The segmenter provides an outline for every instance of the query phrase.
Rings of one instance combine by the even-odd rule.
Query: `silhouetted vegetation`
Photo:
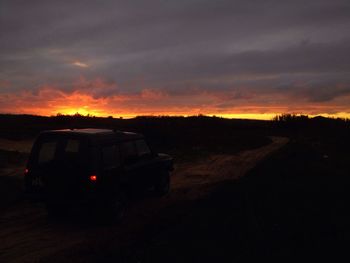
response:
[[[44,130],[82,128],[104,128],[118,130],[133,131],[143,133],[149,142],[155,150],[160,152],[164,151],[173,154],[178,162],[186,159],[198,158],[209,153],[234,153],[243,149],[249,149],[258,147],[266,144],[271,141],[265,136],[269,123],[265,121],[245,120],[231,120],[222,118],[201,116],[185,117],[177,117],[161,116],[157,117],[149,116],[142,116],[131,119],[108,118],[85,116],[76,114],[72,116],[68,115],[60,115],[48,117],[25,115],[0,115],[0,121],[2,124],[0,128],[0,137],[16,140],[35,138],[34,137]]]
[[[165,151],[175,155],[178,160],[189,158],[200,157],[209,153],[233,153],[243,149],[248,149],[261,146],[269,142],[268,135],[279,135],[297,138],[305,136],[320,137],[326,137],[334,141],[342,139],[347,146],[349,140],[350,120],[319,117],[310,118],[306,115],[285,114],[276,116],[272,121],[227,119],[218,117],[210,117],[202,115],[189,117],[153,116],[142,116],[130,119],[126,119],[107,117],[84,116],[79,114],[71,115],[61,115],[48,117],[28,115],[4,115],[0,116],[0,137],[16,140],[33,138],[43,130],[82,128],[102,128],[132,131],[143,133],[148,139],[150,144],[158,151]]]
[[[283,115],[278,115],[273,118],[273,121],[277,126],[290,128],[295,127],[304,128],[309,127],[317,128],[321,127],[336,128],[348,128],[350,127],[350,123],[349,119],[337,118],[328,118],[320,116],[318,116],[311,118],[307,115],[285,114],[281,114]]]

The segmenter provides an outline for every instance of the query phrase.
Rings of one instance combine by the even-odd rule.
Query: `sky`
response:
[[[188,0],[100,1],[0,0],[0,113],[16,113],[48,115],[81,113],[99,116],[132,117],[138,115],[194,115],[201,114],[227,117],[269,119],[278,114],[287,113],[344,117],[350,117],[350,0],[344,0]]]

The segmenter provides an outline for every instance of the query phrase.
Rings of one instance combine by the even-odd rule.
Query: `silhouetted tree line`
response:
[[[185,117],[181,116],[141,116],[130,119],[125,119],[105,117],[84,116],[79,114],[73,115],[74,116],[61,114],[49,117],[26,115],[0,115],[0,137],[18,140],[23,139],[29,139],[34,137],[44,130],[83,128],[101,128],[139,132],[144,134],[150,144],[158,151],[173,153],[175,157],[177,151],[179,156],[192,155],[196,157],[209,152],[236,152],[243,149],[248,149],[261,146],[266,144],[270,141],[267,135],[268,126],[270,122],[266,121],[246,120],[234,120],[216,117],[211,117],[202,115],[198,116]]]
[[[125,119],[109,117],[99,117],[79,114],[69,115],[58,114],[55,116],[48,117],[28,115],[22,115],[0,114],[0,137],[15,139],[25,139],[34,137],[44,130],[83,128],[104,128],[118,130],[125,130],[143,133],[156,148],[160,150],[179,149],[195,149],[192,151],[205,151],[202,149],[215,149],[219,152],[228,150],[232,148],[236,150],[248,147],[257,146],[267,142],[266,137],[271,135],[282,136],[302,136],[319,134],[320,137],[325,135],[340,139],[344,137],[348,141],[350,124],[349,120],[337,118],[311,117],[304,115],[284,114],[276,116],[272,121],[229,119],[200,115],[188,117],[178,116],[141,116],[130,119]]]
[[[337,126],[340,127],[349,127],[350,121],[349,119],[341,118],[329,118],[321,116],[311,117],[307,115],[287,114],[283,114],[279,115],[276,115],[273,119],[274,124],[289,126],[297,126],[302,127],[307,125],[318,126],[326,126],[333,127]]]
[[[342,145],[346,147],[350,147],[350,123],[349,119],[337,118],[328,118],[320,116],[312,117],[305,115],[283,114],[284,115],[279,115],[274,118],[271,123],[271,130],[274,134],[278,135],[287,136],[291,138],[298,138],[299,140],[302,138],[307,141],[314,140],[316,144],[320,141],[327,141],[326,145]]]
[[[308,115],[304,115],[288,114],[282,114],[280,115],[276,115],[273,119],[273,121],[278,122],[305,122],[309,120],[310,119]]]

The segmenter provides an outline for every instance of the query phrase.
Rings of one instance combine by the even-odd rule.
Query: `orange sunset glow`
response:
[[[216,106],[224,99],[218,94],[198,93],[192,96],[188,95],[184,96],[174,96],[172,97],[168,94],[150,89],[146,89],[138,93],[132,94],[116,95],[105,97],[95,97],[86,92],[77,90],[69,93],[61,91],[53,87],[43,87],[38,93],[24,92],[20,94],[7,94],[0,96],[0,110],[6,113],[29,114],[48,116],[60,114],[71,115],[78,113],[82,115],[90,115],[100,117],[106,117],[108,116],[128,118],[139,116],[191,116],[201,114],[209,116],[215,116],[227,118],[252,119],[270,120],[277,115],[282,113],[305,114],[312,116],[321,115],[326,117],[349,118],[350,114],[346,112],[346,106],[314,104],[307,103],[294,104],[293,107],[279,104],[266,106],[257,104],[249,105],[243,104],[230,108],[220,109]],[[197,101],[199,105],[192,108],[186,105],[188,101]],[[339,104],[345,104],[347,100],[344,102],[340,101]],[[199,104],[205,102],[205,107]],[[101,88],[98,84],[96,88]],[[97,83],[101,84],[98,79]],[[335,113],[327,113],[333,111]]]

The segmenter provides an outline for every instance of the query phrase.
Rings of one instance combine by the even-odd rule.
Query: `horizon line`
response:
[[[180,118],[199,117],[207,117],[214,118],[245,120],[268,121],[273,121],[276,117],[285,115],[300,116],[306,116],[309,118],[322,117],[332,119],[337,119],[350,120],[350,113],[330,114],[325,113],[323,114],[316,114],[294,113],[265,113],[257,114],[253,113],[233,114],[205,114],[201,113],[195,114],[160,114],[156,115],[156,114],[125,115],[105,115],[83,114],[78,112],[74,113],[69,113],[65,114],[63,113],[59,113],[47,115],[43,115],[32,113],[12,113],[0,112],[0,115],[10,115],[44,117],[51,117],[68,116],[73,117],[75,116],[101,118],[126,119],[133,119],[143,117],[155,118],[176,117]]]

